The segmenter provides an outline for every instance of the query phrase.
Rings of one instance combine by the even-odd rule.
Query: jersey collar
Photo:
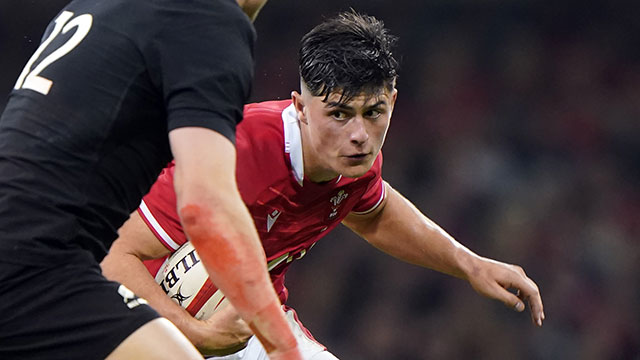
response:
[[[304,174],[304,166],[301,133],[299,122],[295,108],[293,103],[283,110],[282,115],[284,131],[285,151],[289,155],[293,173],[300,186],[303,186]],[[339,175],[335,181],[336,185],[342,179],[342,175]]]
[[[282,115],[284,131],[285,151],[289,155],[293,173],[300,186],[303,186],[304,172],[303,153],[302,149],[301,132],[298,118],[293,103],[283,110]]]

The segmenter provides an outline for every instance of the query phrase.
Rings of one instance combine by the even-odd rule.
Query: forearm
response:
[[[140,257],[125,250],[126,245],[120,246],[117,242],[102,262],[103,272],[107,278],[120,282],[144,299],[161,315],[173,322],[204,355],[225,355],[241,349],[252,334],[248,327],[237,317],[233,308],[229,305],[218,311],[212,317],[205,321],[198,320],[193,317],[182,307],[170,299],[156,283],[141,261]]]
[[[173,322],[197,347],[199,339],[194,330],[193,322],[197,321],[185,310],[169,298],[155,281],[142,262],[140,258],[132,254],[120,252],[117,245],[111,249],[109,254],[104,258],[101,264],[104,276],[108,279],[120,282],[140,297],[144,298],[159,314]]]
[[[183,196],[179,198],[178,207],[185,232],[196,248],[212,280],[235,307],[261,341],[267,351],[295,348],[295,340],[287,326],[276,294],[266,269],[266,258],[252,220],[237,191],[229,190],[215,193],[202,191],[198,197]],[[205,192],[208,196],[202,196]]]
[[[479,257],[457,241],[433,221],[428,218],[410,202],[387,184],[387,198],[383,209],[373,218],[360,220],[356,217],[350,218],[345,224],[377,248],[401,260],[460,278],[466,279],[469,272],[473,270],[474,263]]]
[[[212,281],[220,289],[260,340],[271,357],[276,358],[296,346],[296,341],[286,321],[267,271],[265,255],[252,219],[239,193],[235,179],[235,148],[231,142],[216,132],[199,128],[179,128],[170,132],[171,147],[175,158],[174,186],[176,191],[177,207],[185,233],[196,249]],[[294,356],[284,358],[299,359]]]
[[[262,291],[274,292],[267,274],[266,265],[266,259],[259,240],[247,211],[243,204],[239,203],[228,194],[222,194],[214,199],[194,199],[190,201],[186,200],[184,205],[179,202],[178,208],[185,233],[196,248],[214,283],[224,292],[226,296],[238,309],[242,315],[254,315],[245,308],[249,305],[251,294],[243,292],[256,291],[255,295]]]
[[[544,316],[542,301],[538,287],[525,273],[521,267],[481,257],[477,255],[459,243],[397,192],[388,185],[386,204],[375,216],[367,217],[350,216],[343,222],[373,245],[385,252],[402,260],[467,280],[474,289],[481,295],[501,301],[510,308],[521,311],[525,308],[523,301],[529,301],[532,321],[541,327]],[[508,290],[509,289],[517,290],[517,296]]]

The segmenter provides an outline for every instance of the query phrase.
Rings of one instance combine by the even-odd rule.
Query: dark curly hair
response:
[[[341,92],[340,102],[346,102],[361,93],[371,93],[385,88],[390,90],[394,87],[399,65],[392,52],[392,48],[397,41],[396,37],[388,33],[383,22],[371,16],[359,14],[353,11],[341,13],[337,16],[322,23],[314,28],[302,38],[299,53],[299,69],[301,78],[314,96],[324,96],[324,102],[332,92]]]

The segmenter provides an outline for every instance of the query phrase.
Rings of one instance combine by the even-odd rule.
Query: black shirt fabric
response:
[[[167,132],[175,128],[193,126],[209,128],[234,141],[235,127],[242,117],[243,106],[249,95],[253,69],[254,27],[234,0],[77,0],[71,2],[46,29],[42,44],[18,80],[0,120],[0,261],[34,265],[71,261],[74,256],[90,254],[99,262],[117,236],[117,230],[138,205],[161,170],[171,159]]]

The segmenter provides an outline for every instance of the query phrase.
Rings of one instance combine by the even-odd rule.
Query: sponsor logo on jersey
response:
[[[275,223],[278,218],[281,214],[282,213],[278,210],[274,210],[273,212],[267,215],[267,232],[271,232],[270,231],[272,227]]]

